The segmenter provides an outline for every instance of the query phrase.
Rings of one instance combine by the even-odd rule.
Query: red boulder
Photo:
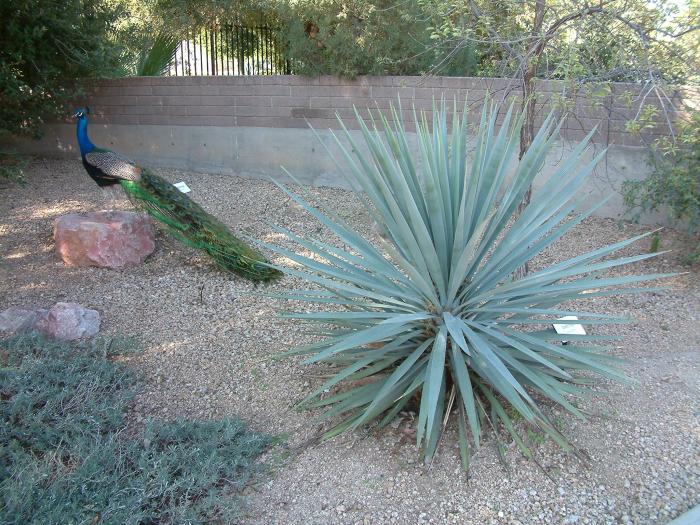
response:
[[[120,268],[140,265],[155,250],[155,230],[152,220],[147,215],[124,211],[107,211],[65,215],[56,219],[54,225],[54,237],[57,255],[69,266],[94,266],[110,268]]]

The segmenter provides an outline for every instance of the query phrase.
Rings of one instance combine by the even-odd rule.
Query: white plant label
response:
[[[580,324],[569,323],[565,324],[560,324],[554,323],[553,326],[556,332],[561,335],[586,335],[584,327]],[[578,320],[578,316],[567,316],[557,319],[559,320],[565,321],[574,320]]]
[[[179,182],[174,184],[174,185],[180,192],[185,193],[189,193],[191,190],[187,185],[185,182]]]

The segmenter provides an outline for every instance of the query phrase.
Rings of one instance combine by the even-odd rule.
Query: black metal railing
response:
[[[254,26],[243,25],[238,23],[224,23],[215,28],[206,28],[194,31],[178,44],[175,58],[170,67],[169,76],[221,75],[275,75],[292,73],[291,62],[285,58],[278,37],[278,31],[273,27],[264,23]]]

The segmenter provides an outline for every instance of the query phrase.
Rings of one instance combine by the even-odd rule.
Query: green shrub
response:
[[[685,226],[689,232],[700,233],[700,113],[694,112],[688,122],[682,126],[675,141],[667,136],[655,142],[648,160],[653,171],[646,179],[639,181],[626,181],[623,186],[625,202],[629,209],[635,212],[637,219],[641,213],[657,210],[662,207],[668,207],[669,217],[674,223]],[[690,261],[700,259],[700,243],[689,257]]]
[[[557,167],[544,191],[537,193],[519,217],[514,216],[523,195],[539,171],[554,142],[557,128],[551,116],[547,118],[524,157],[517,161],[519,131],[523,120],[508,111],[500,128],[496,128],[497,109],[484,109],[473,144],[468,147],[466,111],[449,115],[444,104],[430,123],[424,118],[418,128],[417,145],[409,140],[397,111],[392,112],[393,128],[383,115],[368,125],[357,115],[368,156],[345,127],[346,143],[337,141],[348,176],[355,181],[371,204],[370,211],[386,232],[387,242],[379,249],[350,228],[330,210],[316,210],[301,197],[280,186],[296,202],[329,229],[341,242],[340,246],[319,238],[302,237],[283,227],[276,228],[307,253],[261,243],[297,264],[280,270],[311,283],[311,288],[272,295],[314,305],[322,311],[282,313],[285,317],[321,325],[322,340],[289,353],[309,355],[305,363],[328,363],[340,368],[303,401],[307,407],[329,407],[324,417],[342,416],[326,437],[375,421],[386,425],[414,399],[418,404],[417,441],[426,459],[432,458],[448,416],[456,412],[463,463],[468,466],[471,442],[478,447],[483,427],[507,430],[525,453],[530,453],[513,426],[510,410],[567,449],[569,444],[535,400],[539,397],[557,403],[576,416],[584,417],[569,396],[582,394],[591,373],[624,381],[626,376],[610,365],[611,357],[593,343],[608,336],[558,336],[549,323],[563,315],[577,315],[585,326],[619,323],[627,320],[595,312],[573,311],[558,307],[560,303],[615,294],[636,293],[656,288],[616,288],[669,275],[609,277],[600,272],[654,256],[649,254],[620,258],[608,257],[644,235],[573,257],[514,280],[512,274],[595,211],[602,203],[584,214],[570,217],[576,206],[572,198],[601,158],[583,159],[590,135]],[[348,388],[325,394],[341,384]]]
[[[102,343],[69,345],[44,341],[31,337],[20,337],[7,344],[7,366],[2,373],[2,391],[3,401],[0,407],[0,416],[6,424],[0,431],[2,443],[41,453],[61,451],[64,444],[71,443],[84,436],[96,436],[115,432],[123,426],[123,412],[133,396],[134,380],[126,369],[107,360],[107,351]]]
[[[0,378],[0,523],[82,523],[165,524],[229,522],[240,514],[240,506],[235,494],[249,478],[254,468],[254,460],[270,443],[270,437],[248,432],[242,421],[230,419],[206,422],[178,421],[168,423],[149,421],[140,433],[125,425],[124,412],[135,392],[136,382],[126,367],[113,362],[109,357],[129,349],[128,345],[101,340],[76,345],[52,343],[33,337],[21,337],[1,342],[3,360]]]
[[[11,182],[18,183],[22,185],[26,184],[25,171],[30,159],[26,156],[20,155],[14,152],[0,150],[0,183],[4,180]]]

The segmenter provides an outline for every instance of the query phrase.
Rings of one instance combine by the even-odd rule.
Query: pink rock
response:
[[[67,303],[59,302],[52,307],[42,316],[38,320],[35,325],[35,329],[39,331],[45,338],[63,341],[75,340],[81,338],[94,336],[98,333],[100,325],[100,315],[96,310],[88,309],[76,303]]]
[[[155,250],[155,229],[151,220],[147,215],[124,211],[108,211],[79,214],[67,214],[56,219],[54,225],[54,237],[57,255],[67,264],[73,266],[94,266],[112,268],[120,268],[139,265]]]

